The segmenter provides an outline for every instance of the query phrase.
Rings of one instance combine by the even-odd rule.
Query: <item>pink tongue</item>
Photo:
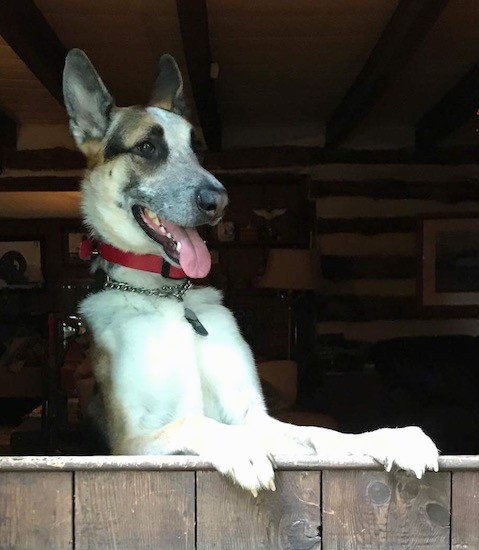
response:
[[[209,273],[211,266],[211,256],[204,242],[195,228],[183,228],[169,221],[162,221],[167,232],[171,233],[174,239],[181,244],[179,259],[181,267],[187,276],[193,278],[204,278]]]

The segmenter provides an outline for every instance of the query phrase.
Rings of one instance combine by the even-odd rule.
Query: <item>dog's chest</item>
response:
[[[227,335],[224,328],[231,323],[230,314],[205,290],[192,291],[183,303],[175,299],[159,299],[117,291],[107,291],[88,298],[82,305],[82,312],[86,317],[99,343],[110,351],[111,359],[110,372],[111,388],[124,404],[135,411],[142,424],[147,424],[151,427],[158,426],[173,418],[187,414],[204,414],[218,418],[217,403],[218,380],[212,384],[210,371],[212,364],[222,360],[221,355],[216,352],[214,342],[226,343]],[[204,336],[199,334],[185,316],[185,308],[189,309],[209,333]],[[210,298],[207,302],[201,298],[205,295]]]

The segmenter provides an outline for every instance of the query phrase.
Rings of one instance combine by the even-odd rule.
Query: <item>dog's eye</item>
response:
[[[143,156],[152,156],[156,150],[155,146],[150,142],[148,141],[144,141],[139,143],[135,146],[135,147],[138,152],[139,153]]]

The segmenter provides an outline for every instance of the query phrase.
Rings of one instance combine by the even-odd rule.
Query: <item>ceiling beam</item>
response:
[[[399,4],[361,71],[336,109],[327,124],[326,131],[326,147],[338,147],[364,119],[370,111],[373,106],[384,93],[388,85],[397,74],[409,61],[446,5],[448,0],[400,0]]]
[[[453,132],[458,129],[475,115],[479,107],[479,61],[464,75],[456,85],[445,94],[441,100],[422,116],[416,125],[415,132],[416,148],[419,152],[431,150]]]
[[[0,4],[0,34],[7,43],[56,100],[63,105],[62,80],[62,74],[66,54],[66,50],[38,8],[33,0],[2,0]]]
[[[221,125],[214,81],[210,75],[212,56],[210,49],[207,4],[206,0],[177,0],[177,9],[185,56],[190,81],[199,119],[207,146],[210,150],[217,151],[221,149]]]

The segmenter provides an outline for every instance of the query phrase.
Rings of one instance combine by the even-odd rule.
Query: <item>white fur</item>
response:
[[[375,458],[389,469],[394,465],[412,471],[420,477],[427,468],[437,470],[437,450],[433,443],[419,428],[385,429],[358,435],[345,434],[322,428],[292,426],[276,421],[267,415],[251,351],[242,338],[232,314],[222,305],[220,292],[210,288],[194,288],[187,293],[183,304],[172,298],[155,298],[122,291],[107,290],[91,296],[83,302],[81,310],[92,329],[97,343],[112,355],[112,391],[122,400],[129,434],[137,442],[131,453],[156,454],[191,453],[202,455],[211,460],[218,469],[255,494],[261,488],[274,488],[274,475],[270,455],[298,453],[322,456],[366,455]],[[184,317],[184,306],[194,311],[209,333],[206,337],[196,334]],[[145,286],[142,273],[125,268],[117,268],[117,276],[139,286]],[[166,437],[167,428],[179,419],[183,419],[179,427]],[[161,277],[149,274],[145,279],[151,283]]]

